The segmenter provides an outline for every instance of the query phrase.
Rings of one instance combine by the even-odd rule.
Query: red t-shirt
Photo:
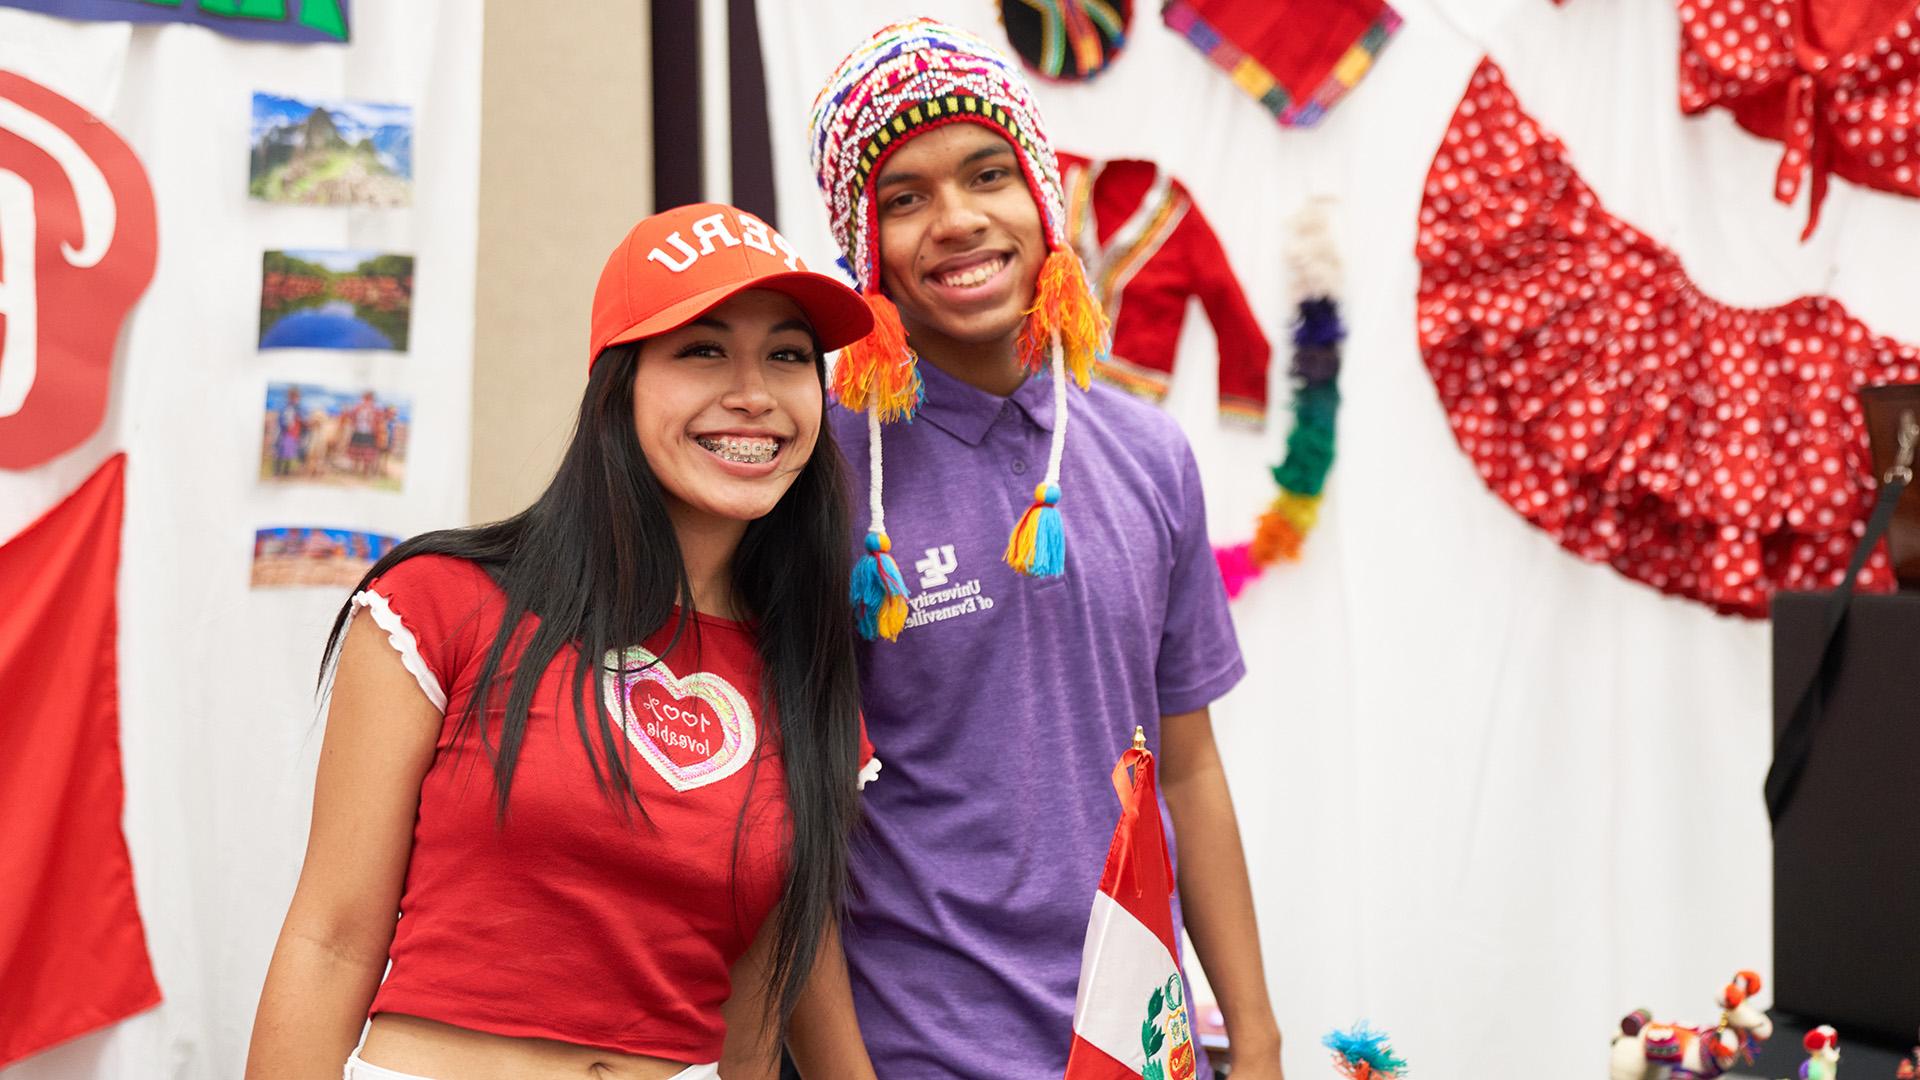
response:
[[[497,817],[491,768],[474,725],[452,738],[502,616],[504,592],[473,562],[419,555],[393,567],[354,599],[375,617],[426,694],[447,717],[421,793],[389,972],[369,1011],[408,1014],[494,1034],[547,1038],[698,1065],[721,1057],[731,971],[780,897],[789,832],[777,721],[761,699],[761,666],[750,627],[700,614],[657,665],[642,669],[671,638],[672,625],[607,662],[606,699],[646,816],[625,817],[600,791],[579,735],[572,696],[573,655],[565,650],[550,665],[534,695],[503,825]],[[747,807],[736,869],[732,861],[743,805]],[[863,732],[862,775],[873,766]]]

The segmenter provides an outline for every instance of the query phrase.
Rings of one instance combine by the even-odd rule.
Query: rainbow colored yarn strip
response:
[[[1341,350],[1346,333],[1334,295],[1339,275],[1338,257],[1332,246],[1324,204],[1316,202],[1300,214],[1294,221],[1295,241],[1289,254],[1300,299],[1293,331],[1291,424],[1281,462],[1271,470],[1279,493],[1257,522],[1253,539],[1240,544],[1215,547],[1214,553],[1230,598],[1237,598],[1248,584],[1277,562],[1298,560],[1307,537],[1317,523],[1324,487],[1335,459]]]

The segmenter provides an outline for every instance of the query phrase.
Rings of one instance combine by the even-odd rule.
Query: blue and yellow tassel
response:
[[[1057,576],[1064,572],[1065,542],[1063,521],[1057,506],[1060,496],[1059,485],[1044,482],[1036,487],[1033,502],[1018,521],[1009,540],[1004,558],[1008,565],[1022,574],[1035,577]]]
[[[890,538],[883,532],[869,532],[865,541],[867,554],[859,559],[852,575],[850,597],[854,610],[857,630],[865,640],[896,640],[904,627],[908,610],[906,582],[892,554]]]

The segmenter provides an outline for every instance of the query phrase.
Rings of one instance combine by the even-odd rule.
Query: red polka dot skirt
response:
[[[1920,350],[1872,333],[1831,297],[1806,297],[1766,310],[1732,307],[1701,292],[1673,253],[1606,211],[1569,163],[1564,145],[1523,111],[1499,67],[1483,60],[1437,152],[1426,183],[1416,249],[1422,269],[1417,325],[1423,354],[1457,439],[1491,490],[1569,550],[1657,588],[1744,616],[1764,616],[1771,591],[1822,589],[1837,585],[1872,504],[1871,465],[1856,388],[1875,383],[1920,381]],[[1892,588],[1892,572],[1882,549],[1869,561],[1862,587]]]

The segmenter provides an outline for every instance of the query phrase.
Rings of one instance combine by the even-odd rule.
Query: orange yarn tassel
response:
[[[1059,332],[1067,366],[1077,384],[1086,390],[1095,361],[1106,356],[1109,330],[1108,320],[1088,284],[1079,257],[1068,250],[1056,250],[1047,257],[1037,283],[1034,304],[1027,310],[1018,341],[1019,357],[1028,371],[1037,371],[1050,361],[1053,335]]]
[[[885,423],[912,418],[923,395],[923,385],[896,306],[876,290],[862,294],[874,316],[874,328],[867,337],[841,349],[834,371],[832,385],[834,396],[844,407],[857,412],[873,409]]]

